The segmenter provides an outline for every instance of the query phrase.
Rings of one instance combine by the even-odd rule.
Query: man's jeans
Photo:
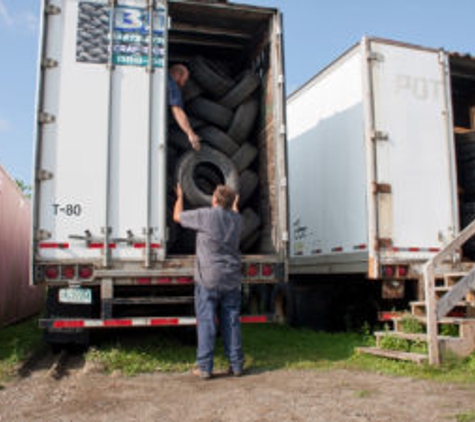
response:
[[[197,364],[201,371],[211,373],[213,369],[213,362],[215,341],[217,328],[216,325],[216,317],[219,316],[219,321],[225,354],[232,368],[233,372],[241,372],[243,368],[244,358],[242,348],[242,344],[240,320],[241,293],[239,288],[229,291],[223,291],[218,288],[209,289],[197,284],[195,286],[195,307],[197,319],[198,348],[197,349]]]

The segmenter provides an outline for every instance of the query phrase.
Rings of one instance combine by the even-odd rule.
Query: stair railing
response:
[[[440,353],[438,339],[438,321],[451,310],[448,305],[449,300],[442,302],[439,308],[436,302],[435,291],[435,268],[449,258],[455,256],[463,245],[475,234],[475,219],[457,235],[459,236],[455,238],[425,264],[423,268],[423,273],[425,293],[427,326],[429,364],[434,365],[440,365]],[[463,283],[468,276],[472,276],[475,280],[475,275],[472,270],[468,275],[461,280],[468,292],[470,288],[470,282]],[[459,288],[457,294],[460,294],[465,288]]]

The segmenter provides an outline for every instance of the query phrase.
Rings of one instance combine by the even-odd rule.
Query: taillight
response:
[[[398,276],[401,277],[406,277],[408,273],[408,267],[406,266],[399,266],[398,269]]]
[[[394,277],[395,273],[395,268],[392,266],[383,266],[383,276],[386,277]]]
[[[52,280],[58,279],[59,275],[59,270],[58,266],[47,266],[45,270],[45,275],[47,279]]]
[[[269,264],[264,264],[262,267],[262,275],[268,277],[273,275],[274,269],[273,271],[273,266]]]
[[[66,266],[63,266],[62,269],[62,276],[66,279],[73,279],[75,276],[75,267],[70,265]]]
[[[92,277],[93,273],[93,267],[88,265],[83,265],[85,266],[80,266],[79,269],[78,274],[79,272],[79,278],[84,279],[89,279]]]
[[[249,264],[247,268],[247,274],[249,277],[253,277],[257,275],[258,273],[258,266],[254,264]]]

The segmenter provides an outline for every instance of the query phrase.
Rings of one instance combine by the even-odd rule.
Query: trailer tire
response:
[[[242,103],[236,110],[230,124],[227,134],[237,143],[242,144],[249,136],[254,125],[255,121],[258,111],[258,100],[254,98],[250,98]]]
[[[246,71],[232,89],[229,90],[224,97],[220,98],[219,103],[228,108],[233,109],[237,107],[240,104],[250,95],[256,90],[260,83],[259,77],[254,73],[250,71]]]
[[[238,151],[239,145],[230,137],[224,132],[214,126],[207,126],[198,130],[198,135],[200,135],[202,139],[202,142],[206,143],[230,157]]]
[[[207,193],[201,188],[197,179],[197,168],[201,166],[206,167],[208,166],[215,171],[219,172],[220,177],[224,183],[236,191],[239,191],[239,176],[235,166],[231,160],[220,151],[204,146],[198,152],[190,151],[184,154],[177,168],[177,177],[186,198],[193,207],[211,205],[212,194]]]
[[[259,216],[250,208],[246,208],[242,213],[242,223],[241,244],[249,237],[256,232],[260,225],[261,224]]]
[[[239,201],[238,205],[240,209],[246,204],[256,190],[258,183],[258,177],[256,173],[251,170],[247,169],[240,174],[240,179],[239,186],[240,184],[239,197]]]
[[[234,162],[239,173],[243,172],[254,160],[257,156],[258,152],[257,148],[248,142],[245,142],[232,156],[232,161]]]
[[[202,87],[213,96],[218,98],[222,96],[231,89],[234,83],[233,79],[224,73],[222,69],[217,65],[201,56],[197,56],[190,65],[192,76],[197,82]]]
[[[197,97],[189,104],[188,109],[193,115],[225,130],[229,127],[233,117],[233,113],[230,109],[225,107],[218,103],[203,97]]]

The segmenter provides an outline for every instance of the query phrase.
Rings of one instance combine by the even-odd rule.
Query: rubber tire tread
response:
[[[250,95],[257,89],[260,84],[260,80],[258,76],[254,73],[250,71],[245,71],[240,80],[236,84],[226,95],[219,99],[219,103],[228,108],[233,109],[239,105]]]
[[[191,102],[187,108],[193,115],[225,130],[227,130],[229,127],[233,118],[233,111],[225,107],[218,103],[203,97],[197,97]]]
[[[209,144],[212,147],[224,153],[229,157],[238,152],[239,146],[235,141],[224,132],[218,128],[214,126],[207,126],[203,128],[200,128],[197,132],[202,139],[202,142]]]
[[[230,76],[226,75],[211,61],[201,56],[197,56],[192,62],[190,66],[192,76],[203,89],[211,95],[217,98],[221,97],[227,93],[234,85],[234,81]]]
[[[249,136],[254,126],[259,107],[257,99],[251,97],[241,104],[236,110],[227,132],[227,133],[233,140],[239,144],[242,144]]]
[[[203,145],[199,151],[190,151],[184,154],[180,162],[177,167],[177,176],[178,180],[181,185],[184,194],[190,205],[197,207],[202,206],[210,206],[212,195],[207,194],[198,187],[194,178],[196,166],[202,163],[211,163],[221,170],[226,185],[239,192],[239,175],[235,166],[231,159],[219,151]]]
[[[231,158],[235,164],[238,171],[240,173],[250,166],[257,156],[258,152],[257,148],[253,145],[247,142],[245,142],[235,153]]]

